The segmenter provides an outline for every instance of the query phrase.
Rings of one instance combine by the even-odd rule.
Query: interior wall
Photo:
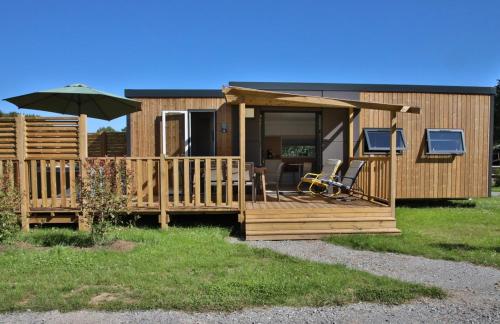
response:
[[[341,170],[343,171],[349,165],[347,164],[348,156],[347,142],[348,138],[348,114],[347,110],[339,109],[323,109],[322,112],[322,161],[323,165],[328,159],[341,159],[343,162]]]

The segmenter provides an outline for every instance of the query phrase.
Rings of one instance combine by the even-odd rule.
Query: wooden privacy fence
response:
[[[0,118],[0,159],[16,159],[16,119],[14,118],[2,117],[4,118]]]
[[[126,132],[103,132],[101,133],[88,133],[88,153],[89,157],[102,157],[106,156],[117,157],[122,157],[127,155],[127,147]]]
[[[359,174],[354,187],[355,191],[367,197],[368,199],[380,201],[388,204],[390,200],[390,157],[356,157],[354,158],[350,158],[350,161],[355,160],[361,160],[366,162]]]

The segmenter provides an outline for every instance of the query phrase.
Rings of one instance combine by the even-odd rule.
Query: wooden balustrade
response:
[[[77,200],[78,180],[80,169],[80,161],[76,159],[30,159],[26,161],[26,191],[29,201],[29,205],[31,209],[49,209],[53,208],[72,209],[78,208]]]
[[[178,210],[185,209],[194,210],[207,207],[218,208],[238,208],[239,196],[241,189],[238,178],[240,162],[239,157],[151,157],[145,158],[139,157],[111,158],[92,158],[86,159],[96,161],[125,160],[130,182],[124,189],[128,197],[128,206],[129,210],[140,209],[153,209]]]
[[[389,203],[390,197],[390,157],[384,157],[362,157],[350,158],[350,161],[355,160],[361,160],[367,162],[361,170],[354,187],[354,191],[366,197],[371,200],[375,200],[386,203]]]
[[[210,207],[219,208],[238,208],[239,195],[241,188],[238,178],[239,173],[240,161],[239,157],[164,157],[162,164],[162,187],[163,201],[167,209],[176,209],[184,207],[190,207],[193,209]]]

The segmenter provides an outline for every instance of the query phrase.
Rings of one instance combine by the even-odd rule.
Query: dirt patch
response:
[[[17,304],[21,306],[25,306],[26,305],[31,301],[34,296],[32,294],[28,294],[24,296],[23,299],[20,300]]]
[[[119,252],[127,252],[133,250],[136,246],[137,244],[134,242],[122,240],[117,240],[115,241],[106,248],[109,250]]]
[[[45,250],[49,249],[49,247],[45,247],[34,245],[30,243],[23,241],[16,241],[13,246],[17,249],[30,250]]]
[[[103,292],[99,294],[92,297],[89,303],[90,305],[97,306],[107,303],[112,302],[119,302],[127,304],[131,304],[135,303],[135,301],[127,296],[124,295],[124,293],[117,293]],[[126,294],[130,293],[127,291],[125,291],[125,295]]]
[[[92,305],[99,305],[107,302],[111,302],[117,300],[118,298],[119,297],[115,294],[109,293],[102,293],[93,297],[92,297],[89,303]]]
[[[65,298],[69,298],[82,293],[86,290],[92,287],[90,286],[84,285],[72,290],[64,295]]]

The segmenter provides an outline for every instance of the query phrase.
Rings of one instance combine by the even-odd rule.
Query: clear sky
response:
[[[343,1],[227,1],[223,0],[205,1],[113,1],[109,0],[65,1],[14,0],[0,2],[0,99],[77,82],[84,83],[101,90],[122,95],[125,88],[218,88],[230,81],[277,81],[464,85],[493,86],[500,75],[500,1],[445,0]],[[110,122],[90,120],[89,129],[110,125],[119,130],[125,126],[125,117]],[[12,111],[17,108],[1,100],[0,110]]]

